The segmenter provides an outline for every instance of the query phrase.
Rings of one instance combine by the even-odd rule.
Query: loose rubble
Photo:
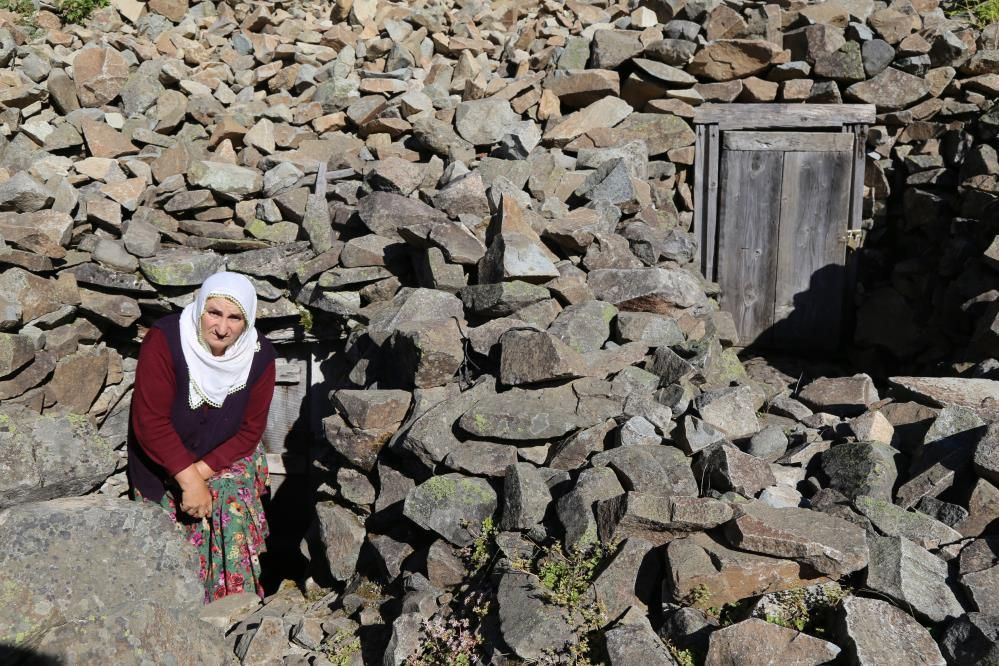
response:
[[[636,2],[210,2],[113,0],[82,25],[66,24],[48,3],[30,17],[0,10],[0,533],[0,595],[11,616],[0,655],[35,652],[69,660],[121,661],[138,648],[171,660],[179,644],[204,663],[421,664],[420,658],[500,664],[514,661],[634,663],[970,663],[999,655],[998,585],[999,259],[999,24],[977,25],[938,0],[783,4],[640,0]],[[154,320],[187,304],[204,277],[225,267],[251,276],[260,297],[259,326],[282,348],[308,347],[322,381],[321,437],[288,482],[308,484],[312,524],[300,547],[308,570],[265,600],[239,594],[197,609],[201,593],[162,514],[126,501],[125,449],[137,343]],[[693,221],[696,106],[745,103],[874,104],[878,118],[865,137],[864,228],[851,362],[862,374],[738,357],[737,323],[715,305],[718,288],[698,275]],[[280,353],[279,386],[295,386],[293,364]],[[153,561],[165,589],[152,589],[138,572]],[[88,563],[110,547],[123,569]]]

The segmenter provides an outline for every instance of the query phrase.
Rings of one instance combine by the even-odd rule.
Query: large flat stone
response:
[[[758,501],[736,506],[735,517],[726,525],[725,532],[730,543],[736,548],[777,557],[794,559],[810,566],[821,573],[835,577],[844,576],[867,566],[868,554],[864,530],[850,522],[824,513],[798,508],[773,508]]]
[[[192,614],[201,606],[205,590],[198,578],[196,553],[177,530],[165,511],[150,503],[100,497],[58,499],[16,506],[0,513],[0,595],[0,642],[23,644],[34,639],[57,623],[82,622],[114,613],[138,599]]]

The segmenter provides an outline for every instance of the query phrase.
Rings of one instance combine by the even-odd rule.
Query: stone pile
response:
[[[202,615],[227,633],[228,646],[243,663],[321,663],[335,653],[371,663],[402,664],[474,590],[468,552],[489,551],[483,659],[561,659],[582,637],[527,561],[557,539],[570,554],[603,542],[611,552],[590,589],[602,612],[595,641],[611,664],[672,663],[671,649],[693,651],[713,663],[824,663],[842,653],[857,663],[889,663],[900,654],[967,663],[995,651],[996,457],[999,242],[996,238],[999,24],[979,28],[948,18],[936,2],[833,0],[817,5],[658,0],[632,4],[423,2],[239,3],[115,0],[81,28],[40,10],[30,31],[11,13],[0,13],[0,170],[0,510],[0,524],[44,500],[89,492],[124,493],[123,453],[137,339],[156,318],[186,305],[205,276],[223,268],[250,275],[261,299],[260,325],[275,340],[332,345],[340,368],[309,474],[316,487],[313,580],[335,591],[312,601],[286,589],[260,608],[234,597]],[[874,103],[880,115],[869,133],[866,210],[870,239],[856,337],[863,345],[927,363],[956,358],[965,377],[895,377],[879,391],[868,375],[800,381],[799,373],[738,359],[736,326],[693,267],[693,112],[701,102]],[[0,638],[42,649],[41,630]],[[819,607],[828,611],[822,639],[797,632],[818,626]],[[50,615],[49,634],[74,620]]]

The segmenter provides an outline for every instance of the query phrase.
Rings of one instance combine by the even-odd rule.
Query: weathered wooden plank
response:
[[[707,130],[704,125],[697,125],[696,130],[694,176],[694,204],[692,233],[698,244],[697,260],[698,270],[707,277],[706,266],[706,257],[705,216],[706,212],[704,191],[706,186],[706,170],[707,158],[705,148]]]
[[[867,132],[867,125],[854,125],[850,127],[852,137],[854,135],[852,175],[851,206],[849,221],[849,229],[860,229],[863,215],[863,199],[866,157],[865,153]]]
[[[718,213],[720,153],[719,131],[717,125],[710,125],[708,129],[707,142],[708,159],[707,164],[707,179],[705,193],[706,203],[705,226],[705,275],[709,280],[716,281],[718,272],[716,258],[718,243]]]
[[[840,152],[853,150],[855,136],[851,133],[823,132],[778,132],[756,131],[727,131],[722,134],[722,150],[779,151]]]
[[[703,104],[695,110],[694,123],[717,123],[721,130],[738,129],[788,128],[839,127],[846,124],[873,124],[876,119],[875,105],[862,104],[810,105],[804,104]]]
[[[812,349],[833,349],[839,346],[845,281],[846,226],[849,215],[853,150],[834,153],[787,152],[784,161],[776,277],[772,344],[781,347],[808,347]]]
[[[772,326],[780,205],[782,163],[784,159],[783,152],[743,151],[724,151],[721,158],[722,184],[719,218],[718,279],[721,290],[720,307],[732,314],[743,345],[766,344]]]

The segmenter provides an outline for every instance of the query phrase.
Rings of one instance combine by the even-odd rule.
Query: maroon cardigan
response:
[[[212,408],[205,404],[194,410],[189,407],[188,398],[189,377],[180,342],[179,313],[162,318],[147,332],[140,349],[132,398],[128,444],[130,483],[146,500],[159,501],[175,474],[201,459],[216,472],[253,452],[263,436],[275,383],[275,352],[272,344],[259,334],[260,348],[254,356],[246,388],[228,395],[220,408]]]

